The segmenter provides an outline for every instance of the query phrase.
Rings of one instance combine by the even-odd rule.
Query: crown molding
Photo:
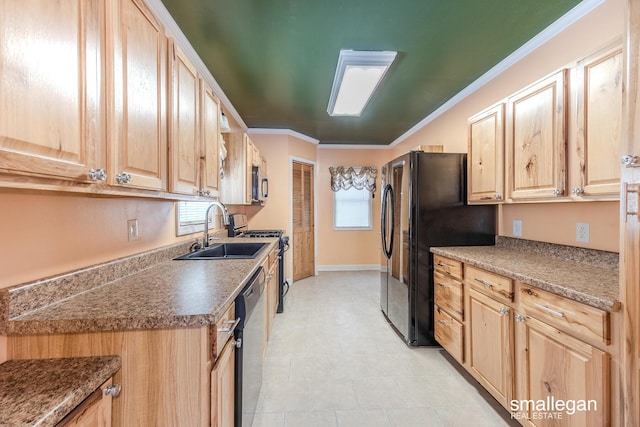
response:
[[[605,0],[584,0],[557,20],[543,30],[503,60],[450,99],[437,109],[400,136],[389,145],[390,148],[394,147],[399,144],[472,94],[477,90],[517,63],[549,41],[583,17],[605,2]]]
[[[290,129],[283,129],[261,128],[251,128],[247,129],[247,134],[266,135],[277,135],[290,136],[311,143],[318,145],[319,144],[319,140]]]

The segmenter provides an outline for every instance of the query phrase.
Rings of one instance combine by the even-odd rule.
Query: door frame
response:
[[[317,218],[317,202],[318,198],[317,183],[318,174],[316,161],[291,155],[289,157],[289,217],[289,228],[292,239],[293,237],[293,163],[296,162],[312,166],[314,173],[313,175],[314,179],[313,193],[314,201],[313,217],[314,221],[314,276],[318,276],[318,264],[317,259],[318,255]],[[294,283],[293,276],[293,251],[291,251],[291,262],[289,262],[288,274],[290,283]]]

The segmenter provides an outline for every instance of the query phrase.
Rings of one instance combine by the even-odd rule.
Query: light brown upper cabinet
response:
[[[219,124],[220,108],[219,100],[215,95],[210,87],[206,83],[202,82],[201,134],[202,147],[201,148],[202,155],[200,161],[200,195],[205,196],[219,196],[220,171],[220,161],[219,146],[221,137]]]
[[[172,59],[170,132],[169,149],[169,183],[171,192],[191,195],[208,196],[218,196],[219,158],[219,128],[218,124],[219,102],[211,89],[200,77],[194,65],[176,44],[171,43],[169,50],[170,59]]]
[[[251,204],[252,198],[252,171],[254,151],[255,146],[246,133],[228,133],[226,135],[227,157],[225,161],[224,174],[220,187],[220,197],[221,201],[227,204],[242,204],[246,205]]]
[[[102,40],[104,3],[97,0],[61,0],[54,2],[45,1],[26,13],[22,2],[4,1],[0,4],[0,104],[0,172],[81,182],[106,180],[106,153],[103,134],[102,84],[100,68],[104,53]],[[10,180],[12,176],[4,176],[1,181]]]
[[[556,198],[566,194],[567,169],[566,162],[567,141],[566,128],[567,101],[566,90],[567,70],[562,70],[532,85],[509,97],[507,101],[506,162],[507,171],[506,178],[508,197],[514,201]]]
[[[504,103],[499,103],[470,118],[468,122],[468,201],[481,203],[502,202],[504,197]]]
[[[172,58],[171,123],[171,128],[169,146],[169,164],[170,188],[171,192],[195,195],[199,193],[200,126],[200,90],[198,73],[195,67],[186,56],[175,44],[171,42],[170,53]]]
[[[570,156],[572,197],[580,199],[585,197],[619,199],[620,167],[620,143],[622,124],[622,48],[619,43],[614,47],[610,47],[591,56],[578,63],[575,74],[575,86],[577,93],[576,124],[577,128],[575,152]]]
[[[109,108],[110,120],[111,161],[109,171],[110,184],[157,190],[166,190],[167,172],[167,132],[166,107],[167,41],[163,27],[141,0],[120,0],[111,2],[113,22],[108,39],[112,40],[113,50],[107,62],[110,66],[107,73],[111,75],[109,92],[114,96]]]

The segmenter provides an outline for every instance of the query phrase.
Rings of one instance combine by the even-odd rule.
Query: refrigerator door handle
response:
[[[394,197],[393,190],[390,184],[387,184],[384,190],[382,205],[383,211],[381,216],[382,220],[382,240],[383,252],[386,258],[390,259],[392,255],[395,221],[394,201]],[[386,225],[387,213],[387,205],[390,200],[391,204],[391,231],[389,241],[387,246],[387,229]]]

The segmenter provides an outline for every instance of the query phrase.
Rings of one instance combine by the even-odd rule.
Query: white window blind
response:
[[[344,189],[334,192],[334,229],[364,229],[368,230],[372,229],[372,208],[371,193],[365,189],[357,189],[353,187],[347,190]]]
[[[209,202],[176,202],[176,215],[177,235],[182,235],[194,233],[204,230],[204,222],[206,211],[210,204]],[[218,209],[213,209],[210,214],[209,229],[213,231],[218,223]]]

